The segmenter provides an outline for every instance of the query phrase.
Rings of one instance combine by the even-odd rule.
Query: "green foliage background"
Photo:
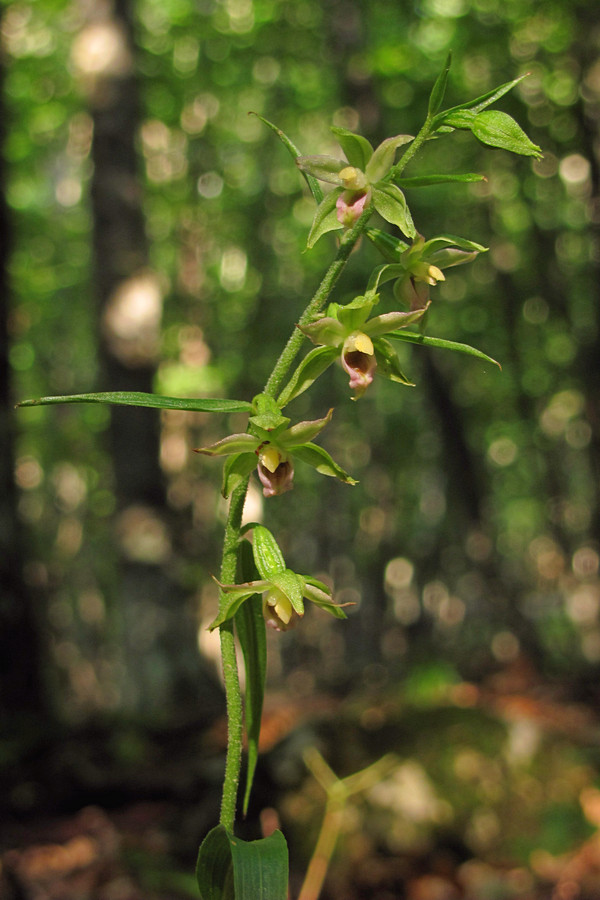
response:
[[[600,660],[598,510],[598,250],[590,228],[598,219],[599,34],[594,2],[427,0],[419,3],[252,0],[138,0],[133,8],[137,53],[135,63],[143,111],[139,142],[140,174],[152,266],[164,297],[155,382],[157,393],[251,398],[261,388],[274,359],[332,254],[332,235],[303,251],[314,205],[284,149],[249,110],[275,121],[305,153],[337,153],[329,128],[332,123],[362,132],[375,144],[391,134],[416,133],[426,110],[427,96],[450,48],[455,55],[446,98],[456,104],[528,71],[531,75],[499,105],[518,119],[545,154],[539,163],[482,148],[466,133],[431,143],[408,173],[481,171],[486,183],[412,190],[408,196],[418,230],[427,237],[448,231],[487,244],[491,251],[436,288],[428,329],[437,336],[471,343],[502,362],[503,371],[448,354],[403,346],[403,363],[418,385],[411,390],[379,381],[358,404],[349,403],[346,380],[339,369],[289,410],[299,420],[337,409],[323,442],[360,485],[352,490],[298,469],[294,493],[264,503],[264,515],[297,570],[333,577],[338,600],[357,602],[349,622],[342,625],[316,613],[273,646],[272,681],[302,696],[318,687],[343,691],[388,686],[421,671],[450,684],[525,659],[546,677],[592,677]],[[161,519],[116,516],[106,409],[90,406],[22,410],[18,414],[19,513],[27,530],[26,582],[44,598],[39,616],[47,647],[47,675],[56,709],[70,720],[123,708],[166,718],[193,710],[197,628],[214,616],[214,590],[208,574],[216,571],[223,512],[219,499],[220,466],[190,452],[240,428],[241,418],[164,412],[161,419],[163,474],[169,503]],[[3,7],[8,198],[13,228],[11,346],[15,398],[103,389],[97,355],[99,320],[93,280],[89,194],[92,128],[87,99],[94,63],[84,6],[62,0],[15,1]],[[116,598],[116,563],[123,553],[164,568],[185,600],[186,642],[174,652],[158,640],[170,613],[150,607],[135,623],[135,644],[150,661],[145,679],[129,669],[123,641],[128,624]],[[345,302],[361,291],[377,255],[365,245],[351,262],[334,298]],[[179,695],[172,666],[181,667],[188,692]]]

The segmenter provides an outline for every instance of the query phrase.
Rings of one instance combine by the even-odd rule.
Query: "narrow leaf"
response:
[[[495,365],[502,368],[499,362],[477,349],[465,344],[405,331],[398,331],[388,334],[388,337],[396,340],[400,340],[411,343],[451,350],[477,358]]]
[[[293,143],[282,130],[265,118],[254,112],[248,114],[255,116],[274,132],[284,145],[294,159],[296,159],[301,155],[300,152]],[[323,198],[323,192],[317,180],[311,175],[306,172],[302,171],[303,176],[317,204],[321,202]]]
[[[461,173],[459,174],[436,174],[420,176],[406,177],[395,178],[395,182],[401,189],[410,188],[424,187],[446,183],[474,183],[488,180],[483,175],[476,173]]]
[[[364,172],[369,161],[373,154],[373,148],[367,139],[343,128],[332,126],[331,130],[336,137],[350,164]]]
[[[443,111],[436,116],[433,121],[433,126],[437,128],[440,124],[445,123],[447,117],[461,110],[471,110],[477,113],[494,103],[511,90],[527,76],[526,74],[507,82],[471,100]]]
[[[247,813],[258,756],[260,729],[265,688],[267,651],[266,644],[266,628],[262,608],[262,598],[256,595],[242,605],[235,619],[236,629],[243,655],[246,674],[245,689],[245,725],[247,740],[247,769],[243,803],[243,815]],[[252,550],[248,541],[242,541],[240,547],[240,557],[242,577],[249,580],[256,576]]]
[[[338,348],[324,346],[315,348],[309,352],[299,365],[278,398],[278,404],[282,408],[310,387],[315,380],[330,366],[339,354]]]
[[[381,183],[376,187],[372,188],[373,204],[378,213],[387,221],[395,225],[407,236],[413,238],[417,235],[410,212],[403,194],[396,185],[389,183]]]
[[[499,111],[489,110],[480,113],[476,116],[472,125],[472,132],[481,142],[489,146],[504,149],[517,154],[539,158],[542,156],[541,148],[533,143],[513,118],[505,113]]]
[[[214,398],[176,398],[140,392],[101,392],[59,396],[52,396],[22,401],[16,405],[20,407],[26,407],[66,403],[94,403],[181,410],[208,412],[245,412],[251,410],[251,404],[245,401]]]
[[[449,52],[443,69],[433,86],[429,99],[428,108],[428,117],[434,116],[438,111],[443,101],[447,85],[448,76],[453,55]]]
[[[196,868],[196,875],[200,892],[200,900],[288,900],[288,851],[284,835],[279,831],[273,832],[269,837],[251,842],[245,842],[229,832],[224,826],[220,825],[210,831],[200,847]]]

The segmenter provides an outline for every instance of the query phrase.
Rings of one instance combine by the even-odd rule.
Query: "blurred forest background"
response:
[[[349,403],[347,379],[339,368],[289,408],[296,420],[337,411],[321,442],[361,484],[351,489],[298,467],[294,492],[266,503],[254,484],[247,514],[274,529],[291,567],[332,580],[338,601],[355,603],[345,624],[310,609],[299,629],[271,640],[264,755],[248,832],[264,807],[276,806],[302,866],[309,854],[324,801],[302,763],[302,749],[315,743],[342,776],[393,750],[400,760],[386,788],[353,808],[326,897],[373,898],[533,897],[540,882],[558,891],[565,871],[582,896],[599,897],[600,759],[600,422],[599,249],[593,233],[599,222],[600,21],[596,0],[362,0],[6,0],[2,3],[0,261],[2,427],[0,533],[1,816],[11,826],[2,848],[43,839],[26,824],[95,805],[90,834],[113,834],[117,811],[129,808],[130,855],[149,878],[140,896],[193,896],[184,877],[175,878],[217,816],[223,751],[223,707],[215,639],[205,630],[217,606],[214,583],[224,518],[219,464],[191,452],[245,426],[244,417],[86,405],[14,410],[19,399],[96,390],[125,390],[249,399],[260,390],[276,356],[334,252],[334,236],[303,252],[314,204],[283,146],[249,110],[275,121],[305,153],[339,154],[329,129],[332,123],[361,132],[373,142],[421,127],[432,83],[453,49],[447,105],[460,103],[528,71],[529,77],[499,102],[544,150],[540,162],[484,148],[463,131],[430,144],[406,173],[481,171],[487,182],[413,189],[407,196],[421,234],[457,233],[491,249],[436,288],[427,333],[472,344],[501,362],[502,369],[444,351],[399,345],[415,389],[378,381],[358,404]],[[15,897],[68,897],[42,891],[23,854],[12,850],[3,867]],[[363,244],[333,297],[343,303],[363,291],[377,252]],[[138,897],[132,880],[129,894],[89,887],[72,897]],[[176,862],[148,867],[163,851]]]

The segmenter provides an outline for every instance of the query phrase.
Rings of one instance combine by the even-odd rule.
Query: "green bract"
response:
[[[282,553],[272,533],[262,525],[253,525],[253,554],[256,567],[261,576],[259,580],[229,585],[218,583],[224,595],[219,614],[209,627],[213,630],[235,616],[242,604],[256,594],[263,594],[263,614],[267,622],[279,630],[285,630],[291,626],[295,617],[304,615],[304,598],[338,618],[346,618],[342,606],[333,602],[331,589],[319,580],[298,574],[286,567]]]
[[[294,471],[292,461],[296,458],[308,464],[322,474],[334,477],[345,483],[356,484],[355,480],[334,461],[327,451],[311,442],[330,421],[333,410],[321,419],[301,422],[288,428],[290,419],[283,416],[274,400],[266,395],[257,395],[253,402],[254,415],[249,418],[251,432],[231,435],[209,446],[195,450],[208,456],[228,456],[224,471],[222,494],[226,497],[256,468],[266,497],[283,493],[292,488]]]
[[[319,203],[308,239],[308,246],[312,247],[321,236],[329,231],[345,227],[352,227],[365,209],[371,206],[387,221],[395,225],[409,238],[415,235],[414,225],[402,191],[396,185],[384,180],[393,168],[396,151],[401,146],[413,140],[411,135],[398,135],[384,140],[375,150],[365,138],[344,129],[333,127],[333,131],[347,157],[346,161],[323,155],[297,156],[296,163],[305,174],[337,186]]]

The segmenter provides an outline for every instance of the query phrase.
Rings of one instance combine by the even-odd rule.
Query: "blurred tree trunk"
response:
[[[101,381],[102,390],[152,392],[159,346],[162,299],[159,281],[149,266],[136,142],[140,123],[139,92],[136,76],[131,3],[124,0],[89,6],[89,18],[79,37],[82,74],[87,81],[93,126],[92,154],[94,166],[91,191],[93,217],[96,291],[99,305]],[[117,504],[116,536],[120,541],[121,560],[117,598],[125,679],[121,686],[123,702],[127,708],[154,714],[174,707],[174,701],[197,695],[199,663],[194,626],[181,588],[170,579],[165,568],[171,550],[169,528],[165,518],[165,494],[159,462],[160,417],[156,410],[113,407],[110,432]],[[85,72],[87,39],[91,49],[101,45],[105,66]]]
[[[45,708],[41,674],[40,644],[33,605],[34,598],[23,581],[22,538],[17,509],[17,494],[14,476],[15,457],[14,450],[15,431],[14,400],[11,391],[11,371],[9,359],[10,288],[7,269],[10,246],[10,223],[5,197],[5,175],[4,158],[0,154],[0,716],[18,712],[40,714]],[[3,98],[3,72],[0,66],[0,148],[4,143],[5,120]]]

